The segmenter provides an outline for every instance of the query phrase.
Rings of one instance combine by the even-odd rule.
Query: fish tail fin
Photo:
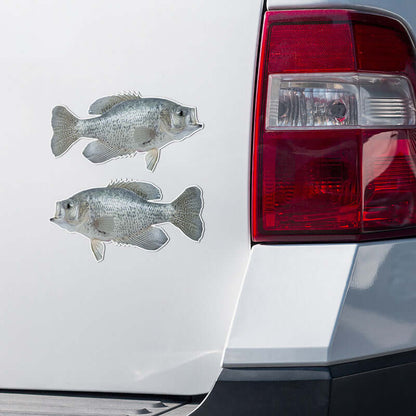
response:
[[[52,120],[53,136],[51,142],[51,148],[54,155],[59,156],[66,152],[72,144],[76,142],[79,138],[79,133],[77,130],[77,124],[79,119],[63,106],[56,106],[52,112]]]
[[[176,200],[174,200],[171,204],[174,209],[174,212],[170,221],[183,232],[186,236],[195,241],[200,241],[203,235],[204,227],[201,215],[202,209],[203,207],[202,192],[200,188],[196,186],[188,187]]]

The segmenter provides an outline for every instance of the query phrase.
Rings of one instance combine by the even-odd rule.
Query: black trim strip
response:
[[[191,416],[206,416],[227,415],[250,416],[254,415],[271,416],[388,416],[396,415],[405,416],[416,416],[416,350],[340,364],[318,367],[262,368],[224,368],[213,389],[201,406],[193,412]]]
[[[341,377],[374,370],[378,370],[383,368],[413,363],[416,362],[416,350],[412,350],[404,352],[392,354],[350,362],[332,365],[329,366],[332,378]]]

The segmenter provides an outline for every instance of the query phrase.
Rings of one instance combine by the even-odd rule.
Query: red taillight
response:
[[[414,51],[412,42],[404,26],[390,17],[346,10],[300,10],[267,12],[265,17],[260,57],[255,116],[252,177],[252,238],[254,242],[360,241],[416,235],[416,118],[414,90],[416,84]]]
[[[333,72],[350,71],[354,71],[354,57],[351,31],[348,23],[340,23],[336,25],[329,25],[326,23],[311,23],[313,24],[293,25],[289,24],[285,25],[275,25],[271,27],[270,34],[268,65],[268,73],[291,72],[318,72],[329,71]],[[324,43],[326,48],[321,48]]]

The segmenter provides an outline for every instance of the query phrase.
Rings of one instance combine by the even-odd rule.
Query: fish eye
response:
[[[183,110],[179,109],[181,110],[177,110],[176,114],[180,117],[183,117],[184,115],[184,114]]]
[[[74,206],[69,202],[67,203],[66,204],[65,208],[68,209],[70,209]]]

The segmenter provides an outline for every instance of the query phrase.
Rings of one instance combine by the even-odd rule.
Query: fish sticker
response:
[[[159,159],[161,148],[172,142],[183,140],[204,127],[197,119],[196,108],[183,106],[167,99],[157,98],[144,98],[137,92],[100,98],[90,106],[88,113],[96,117],[82,119],[78,118],[65,107],[61,106],[55,107],[52,112],[52,118],[53,136],[51,142],[51,148],[54,156],[62,156],[80,137],[95,139],[87,145],[83,152],[84,156],[93,163],[101,163],[123,156],[132,156],[139,152],[146,152],[145,160],[148,169],[153,171]]]
[[[91,248],[97,261],[103,261],[105,250],[105,242],[113,242],[123,245],[137,246],[147,250],[159,250],[168,243],[169,237],[159,224],[170,222],[181,230],[186,236],[195,241],[201,241],[203,234],[204,226],[201,214],[203,205],[202,190],[197,186],[189,187],[171,203],[153,202],[162,199],[161,189],[150,183],[119,180],[111,183],[106,187],[84,190],[65,200],[57,202],[55,216],[49,220],[70,232],[77,232],[89,238],[91,242]]]

